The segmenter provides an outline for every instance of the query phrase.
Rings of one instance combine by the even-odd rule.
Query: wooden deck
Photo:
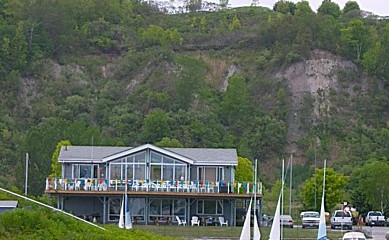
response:
[[[207,198],[230,199],[249,199],[254,195],[250,194],[225,193],[206,193],[184,192],[176,192],[170,191],[172,192],[152,191],[127,191],[128,196],[139,197],[178,197],[201,198]],[[72,196],[113,196],[115,195],[120,196],[126,193],[125,191],[115,190],[99,191],[87,190],[89,191],[83,190],[46,190],[45,193],[53,195]],[[258,199],[262,198],[262,195],[256,194]]]

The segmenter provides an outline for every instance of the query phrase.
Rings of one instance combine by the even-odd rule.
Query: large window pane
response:
[[[73,167],[73,178],[79,178],[79,165],[78,164],[74,164]]]
[[[205,180],[208,181],[216,181],[216,168],[214,167],[205,167]]]
[[[216,209],[217,212],[215,213],[219,214],[223,214],[223,212],[222,201],[218,200],[216,202],[217,207],[216,208]]]
[[[120,213],[121,203],[121,202],[120,198],[113,198],[109,200],[108,210],[109,212],[108,220],[111,221],[118,221]]]
[[[150,177],[152,181],[155,180],[160,180],[161,178],[161,165],[151,165],[151,175]]]
[[[161,163],[162,161],[162,157],[161,155],[154,152],[151,152],[151,163]]]
[[[145,180],[145,164],[135,164],[134,167],[135,168],[134,171],[134,179],[139,180]]]
[[[145,198],[134,198],[136,199],[132,199],[131,204],[131,212],[132,216],[140,216],[144,217],[141,219],[144,219],[145,211]]]
[[[121,165],[119,164],[111,164],[110,167],[111,171],[110,172],[110,179],[121,179]]]
[[[145,152],[142,152],[135,155],[135,162],[138,163],[146,163]]]
[[[163,168],[163,179],[164,181],[173,180],[173,174],[174,166],[172,165],[164,165]]]
[[[214,200],[204,200],[204,214],[215,214],[216,212],[216,205]]]
[[[172,215],[172,200],[168,199],[164,199],[163,201],[162,199],[162,215]]]
[[[184,216],[185,216],[186,210],[186,201],[184,199],[180,199],[178,200],[174,200],[174,215],[181,216],[179,217]]]
[[[177,180],[186,179],[185,170],[185,166],[181,166],[177,165],[179,166],[176,165],[175,168],[175,180]]]
[[[90,165],[82,165],[78,166],[80,167],[80,173],[79,178],[91,178],[92,176],[92,166]]]
[[[174,160],[168,157],[164,156],[163,159],[163,163],[166,164],[173,164],[174,162]]]
[[[150,202],[150,215],[159,215],[157,216],[161,215],[161,199],[152,199]]]
[[[133,179],[133,171],[134,165],[132,164],[128,164],[127,167],[127,171],[126,169],[127,173],[127,179]]]

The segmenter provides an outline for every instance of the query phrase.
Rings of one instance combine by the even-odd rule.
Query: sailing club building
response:
[[[242,220],[240,211],[245,208],[253,195],[254,188],[256,188],[259,209],[262,195],[259,183],[255,185],[251,182],[235,182],[235,169],[238,163],[238,159],[236,149],[198,148],[163,148],[148,144],[135,147],[81,146],[62,146],[58,160],[62,165],[62,176],[55,178],[46,178],[46,193],[56,197],[58,208],[83,218],[102,223],[117,223],[119,219],[121,204],[124,194],[128,194],[131,216],[133,224],[177,224],[177,216],[189,223],[193,216],[197,216],[200,220],[202,225],[218,225],[217,219],[221,216],[233,226]]]

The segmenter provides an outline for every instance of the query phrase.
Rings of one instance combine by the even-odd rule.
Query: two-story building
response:
[[[237,208],[251,198],[254,187],[253,183],[236,182],[234,178],[235,170],[238,162],[236,149],[187,148],[163,148],[148,144],[135,147],[75,146],[65,146],[61,148],[58,160],[62,165],[62,175],[57,178],[46,178],[46,193],[56,196],[58,200],[58,208],[82,217],[103,223],[111,223],[118,222],[121,204],[124,194],[129,198],[132,219],[135,224],[159,224],[176,222],[176,215],[190,223],[191,216],[198,216],[204,225],[210,218],[215,219],[219,216],[223,216],[232,225],[236,224]],[[261,192],[258,188],[258,200],[261,196]]]

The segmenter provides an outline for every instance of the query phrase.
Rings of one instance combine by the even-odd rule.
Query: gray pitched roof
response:
[[[196,148],[160,148],[174,154],[176,154],[192,160],[195,165],[237,165],[237,154],[236,149]],[[120,153],[133,149],[132,147],[120,147],[98,146],[69,146],[65,147],[62,147],[60,153],[58,160],[61,162],[83,162],[87,163],[94,162],[98,163],[103,161],[103,159],[117,154],[120,155]]]
[[[164,148],[167,150],[189,158],[193,159],[196,165],[237,165],[237,154],[236,149],[232,149],[200,148]]]
[[[98,162],[102,161],[102,159],[111,155],[115,154],[131,149],[131,147],[117,147],[97,146],[63,146],[61,149],[58,160],[61,162],[89,162],[93,161]]]

